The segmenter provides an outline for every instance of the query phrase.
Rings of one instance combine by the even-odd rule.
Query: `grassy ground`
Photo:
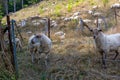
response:
[[[56,20],[58,24],[58,28],[51,28],[51,38],[53,42],[53,45],[52,50],[49,56],[49,62],[48,66],[45,66],[44,60],[44,56],[43,54],[41,59],[39,64],[38,64],[36,59],[36,63],[31,63],[31,57],[29,52],[27,49],[27,42],[30,35],[26,34],[26,31],[31,30],[32,32],[36,32],[40,30],[35,28],[35,27],[29,25],[20,29],[22,35],[24,39],[24,46],[22,52],[18,52],[17,55],[18,59],[19,75],[19,80],[119,80],[120,78],[120,71],[119,67],[120,67],[119,61],[108,61],[110,60],[114,57],[114,53],[110,53],[108,56],[107,66],[108,68],[107,69],[103,69],[102,67],[100,54],[96,51],[93,40],[90,33],[86,28],[82,34],[81,31],[76,31],[76,26],[78,25],[78,21],[75,21],[65,22],[59,18],[63,17],[67,17],[71,16],[74,12],[78,11],[83,12],[80,16],[80,17],[93,19],[94,18],[85,13],[84,12],[89,9],[92,9],[92,6],[97,5],[101,5],[101,8],[97,9],[97,11],[101,11],[105,13],[105,16],[109,17],[108,20],[108,26],[109,26],[107,30],[105,30],[105,33],[109,34],[113,33],[120,32],[119,25],[118,23],[117,27],[114,27],[115,23],[113,19],[113,12],[112,12],[108,9],[112,3],[118,2],[113,0],[112,1],[108,3],[105,2],[103,3],[108,5],[105,7],[102,2],[97,2],[97,0],[85,0],[87,1],[81,0],[74,0],[76,1],[70,0],[59,0],[61,1],[55,0],[47,0],[40,3],[27,8],[25,8],[11,15],[11,18],[15,19],[17,21],[28,18],[32,16],[39,15],[43,17],[49,17],[52,19]],[[66,34],[66,38],[61,42],[57,39],[55,38],[54,34],[56,31],[60,31],[60,30],[64,31]],[[120,56],[118,56],[117,60],[120,60]],[[5,19],[3,19],[3,24],[5,21]]]
[[[35,64],[32,64],[31,61],[31,57],[29,53],[26,49],[22,52],[18,53],[18,61],[20,77],[19,80],[56,80],[62,80],[60,79],[67,80],[107,80],[119,80],[120,71],[119,70],[120,64],[119,66],[119,61],[107,61],[107,66],[108,68],[106,70],[102,68],[101,60],[101,56],[100,55],[95,49],[92,43],[92,38],[87,37],[80,39],[77,37],[72,37],[64,40],[64,43],[53,43],[53,48],[51,53],[49,57],[49,62],[48,66],[45,66],[44,61],[44,57],[42,57],[39,64],[38,65],[37,60]],[[114,54],[112,53],[108,55],[108,60],[110,60],[113,58]],[[120,56],[116,59],[119,60],[120,60]]]

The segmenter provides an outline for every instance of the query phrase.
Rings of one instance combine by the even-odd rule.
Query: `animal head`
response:
[[[93,36],[94,39],[98,38],[99,33],[103,32],[102,31],[98,25],[97,26],[96,28],[92,28],[88,26],[85,22],[84,23],[82,19],[81,18],[82,25],[86,27],[86,29],[87,27],[89,31],[92,32]]]
[[[97,28],[89,30],[92,32],[93,36],[94,39],[98,38],[99,35],[102,30],[100,28]]]
[[[35,34],[36,39],[37,38],[41,38],[41,35],[43,34],[39,33],[37,34]]]

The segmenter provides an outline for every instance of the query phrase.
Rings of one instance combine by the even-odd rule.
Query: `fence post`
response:
[[[11,53],[11,61],[14,68],[14,72],[15,70],[15,65],[14,60],[13,47],[11,37],[11,31],[10,22],[10,18],[8,14],[7,16],[7,20],[8,32],[9,44],[10,49]]]
[[[18,77],[18,66],[17,62],[16,49],[16,45],[15,38],[15,34],[14,30],[15,32],[14,27],[15,20],[10,21],[12,22],[12,25],[11,30],[13,31],[11,31],[13,43],[13,50],[14,60],[15,68],[16,80]]]
[[[116,24],[117,26],[117,15],[116,8],[114,8],[114,12]]]
[[[50,39],[50,18],[48,18],[48,36]]]

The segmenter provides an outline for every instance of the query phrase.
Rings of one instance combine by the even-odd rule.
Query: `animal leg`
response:
[[[40,47],[36,52],[37,52],[38,56],[37,54],[38,58],[38,62],[37,60],[38,64],[40,63],[41,55],[43,52]]]
[[[48,65],[48,61],[49,51],[44,54],[46,54],[45,61],[45,65],[47,66]]]
[[[31,55],[32,63],[34,63],[34,56],[33,49],[30,50]]]
[[[115,57],[112,59],[115,60],[116,59],[119,53],[118,51],[115,51],[116,53]]]
[[[38,65],[40,62],[41,57],[40,57],[42,53],[43,52],[39,50],[38,52],[39,56],[38,54],[39,58],[38,59]]]
[[[47,67],[48,63],[48,55],[46,55],[45,60],[45,64]]]
[[[19,50],[22,51],[22,45],[20,43],[19,48]]]
[[[32,63],[34,63],[34,53],[31,54],[32,59]]]
[[[106,52],[102,53],[102,60],[103,68],[106,68],[106,53],[104,53]]]

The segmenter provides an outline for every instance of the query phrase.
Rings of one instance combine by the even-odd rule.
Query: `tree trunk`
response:
[[[4,0],[4,5],[6,13],[7,16],[8,14],[8,0]]]
[[[24,6],[24,0],[22,0],[21,5],[22,3],[22,9]]]
[[[14,12],[16,12],[16,0],[12,0],[14,1]]]

